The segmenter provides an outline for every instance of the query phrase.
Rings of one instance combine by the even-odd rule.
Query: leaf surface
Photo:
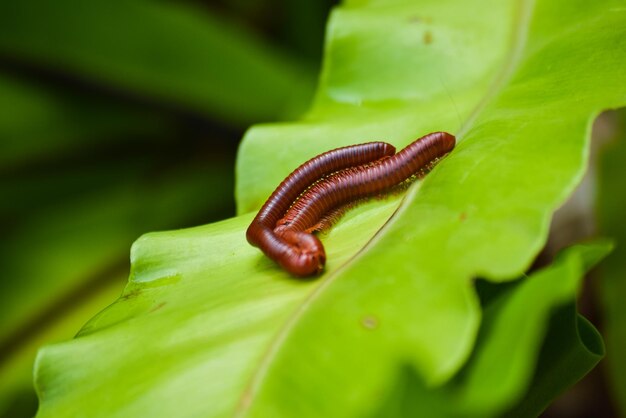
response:
[[[135,158],[120,158],[95,164],[91,161],[47,171],[43,180],[40,172],[21,176],[0,178],[4,201],[0,213],[3,219],[12,220],[5,228],[0,246],[0,262],[6,277],[0,281],[0,388],[0,417],[33,416],[36,409],[36,397],[32,383],[32,372],[36,351],[42,344],[66,340],[74,336],[87,319],[112,302],[120,295],[126,281],[118,278],[128,276],[128,248],[138,234],[154,229],[193,223],[198,219],[214,218],[231,205],[230,194],[232,177],[223,173],[229,166],[216,158],[211,166],[187,161],[187,167],[164,169],[142,157],[140,162]],[[34,405],[29,413],[17,413],[20,404]]]
[[[588,321],[577,315],[574,302],[584,273],[603,258],[613,249],[611,243],[599,241],[591,244],[578,245],[564,251],[554,263],[524,279],[505,285],[480,282],[478,286],[484,313],[480,331],[471,357],[458,375],[441,387],[431,388],[408,367],[403,368],[390,397],[372,417],[450,416],[479,417],[504,416],[538,416],[553,398],[588,372],[602,357],[604,350],[601,336]]]

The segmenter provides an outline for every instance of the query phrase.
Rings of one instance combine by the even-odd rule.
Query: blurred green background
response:
[[[148,231],[188,227],[234,216],[234,162],[237,145],[248,125],[297,117],[306,108],[314,90],[321,59],[325,22],[333,0],[260,0],[182,1],[27,0],[16,2],[0,2],[0,177],[2,238],[0,248],[0,417],[33,417],[38,404],[32,386],[32,366],[38,346],[71,338],[89,318],[115,300],[122,290],[128,277],[130,244],[140,235]]]
[[[71,338],[90,317],[114,301],[128,278],[130,245],[138,236],[148,231],[188,227],[234,216],[234,161],[238,143],[247,127],[254,123],[293,119],[305,110],[312,96],[321,61],[324,29],[329,10],[337,2],[329,0],[247,0],[183,1],[24,0],[0,2],[0,219],[2,230],[0,248],[0,417],[33,417],[38,404],[32,386],[32,367],[39,346]],[[621,141],[603,164],[591,164],[597,174],[560,216],[551,239],[555,248],[598,232],[594,222],[599,213],[601,233],[626,239],[621,220],[624,206],[621,180],[624,176],[625,111],[604,117],[593,132],[600,144]],[[583,306],[598,325],[606,322],[608,353],[618,353],[626,340],[621,324],[626,320],[619,297],[625,294],[620,243],[609,261],[604,283],[593,280]],[[610,382],[600,368],[546,413],[550,416],[613,416]],[[626,390],[625,377],[613,376],[615,399]],[[623,357],[609,358],[623,370]],[[591,209],[596,195],[600,196],[596,210]]]

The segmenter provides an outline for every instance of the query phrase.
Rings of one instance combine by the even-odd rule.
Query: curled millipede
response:
[[[281,184],[261,210],[248,230],[247,236],[250,243],[257,246],[289,272],[298,276],[306,276],[318,273],[322,270],[325,262],[325,254],[323,246],[317,237],[308,232],[316,229],[328,214],[353,201],[380,194],[400,184],[429,166],[454,148],[455,137],[445,132],[435,132],[418,139],[396,154],[389,152],[375,159],[344,164],[342,168],[330,169],[325,174],[332,173],[326,177],[319,175],[290,180],[291,175]],[[298,187],[285,186],[289,193],[280,193],[283,185],[297,183]],[[296,170],[292,175],[316,159],[314,158]]]
[[[314,274],[322,270],[325,262],[325,253],[322,245],[318,238],[311,234],[296,233],[288,233],[280,238],[273,232],[277,222],[286,212],[297,197],[313,184],[327,175],[352,166],[370,163],[384,157],[394,155],[396,148],[385,142],[371,142],[335,149],[321,154],[307,161],[291,173],[277,188],[270,196],[248,228],[246,234],[247,239],[250,244],[259,248],[270,258],[294,275],[303,276]]]

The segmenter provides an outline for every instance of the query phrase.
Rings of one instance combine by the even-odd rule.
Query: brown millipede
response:
[[[305,276],[321,271],[325,262],[325,252],[321,243],[314,235],[301,236],[297,233],[293,234],[288,233],[283,237],[278,237],[273,231],[278,220],[282,217],[298,196],[314,183],[325,176],[343,169],[372,162],[384,157],[394,155],[396,149],[391,145],[384,142],[372,142],[363,144],[348,146],[332,150],[319,155],[307,161],[291,173],[277,188],[268,199],[250,225],[247,230],[246,236],[249,243],[260,248],[267,256],[277,262],[284,268],[294,275]]]
[[[315,161],[329,153],[323,154],[304,164],[288,177],[270,197],[248,229],[247,234],[248,241],[262,249],[265,254],[276,261],[289,272],[298,276],[306,276],[318,273],[322,270],[325,262],[325,254],[323,246],[317,237],[304,231],[312,229],[326,213],[352,201],[379,194],[405,181],[433,161],[443,156],[452,150],[455,144],[455,137],[445,132],[435,132],[418,139],[396,154],[391,151],[365,161],[347,161],[338,169],[339,164],[328,164],[326,174],[298,176],[298,171],[310,163],[315,166]],[[343,160],[339,152],[335,158]],[[290,179],[291,175],[296,175],[296,180]],[[332,174],[322,179],[328,172]],[[338,152],[341,148],[328,153]]]

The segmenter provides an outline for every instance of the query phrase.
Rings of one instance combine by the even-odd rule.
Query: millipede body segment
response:
[[[336,149],[323,153],[309,160],[297,168],[281,183],[268,199],[252,222],[247,231],[246,236],[249,243],[259,248],[268,256],[294,275],[303,276],[314,274],[322,270],[325,263],[325,252],[323,246],[316,236],[309,234],[290,234],[280,237],[274,233],[275,224],[286,212],[298,196],[314,183],[323,177],[343,169],[357,165],[367,164],[387,156],[395,155],[395,147],[385,142],[371,142]]]
[[[341,148],[324,153],[304,163],[283,181],[260,210],[247,231],[248,242],[260,248],[266,255],[280,264],[284,269],[297,276],[309,276],[321,272],[325,263],[325,252],[322,244],[316,236],[305,231],[313,229],[325,215],[339,207],[359,199],[380,194],[403,182],[437,159],[442,157],[455,147],[455,137],[445,132],[435,132],[418,139],[396,154],[393,146],[382,142],[375,142]]]

